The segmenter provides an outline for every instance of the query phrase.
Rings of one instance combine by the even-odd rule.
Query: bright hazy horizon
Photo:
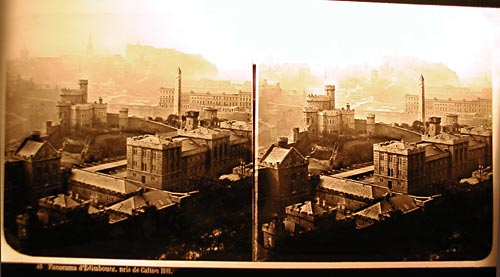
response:
[[[361,64],[376,65],[386,56],[410,56],[437,63],[443,63],[462,77],[492,68],[491,61],[495,56],[493,51],[500,48],[499,31],[494,28],[500,24],[500,10],[492,8],[409,5],[401,4],[367,3],[319,1],[232,1],[214,0],[210,1],[194,0],[185,1],[85,0],[20,0],[7,3],[7,58],[18,57],[22,49],[26,48],[32,56],[57,56],[65,54],[84,54],[90,33],[96,54],[124,54],[126,45],[135,43],[165,48],[173,48],[191,54],[199,54],[216,65],[220,72],[248,72],[251,63],[263,63],[267,64],[293,62],[309,64],[314,71],[319,74],[327,67]]]

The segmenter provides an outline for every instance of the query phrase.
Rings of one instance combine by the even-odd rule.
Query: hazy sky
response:
[[[174,48],[189,53],[198,53],[217,65],[220,71],[248,69],[251,62],[302,62],[311,64],[313,70],[320,72],[327,66],[360,63],[376,63],[385,55],[397,55],[414,56],[433,62],[442,62],[461,75],[469,73],[489,62],[493,49],[500,48],[497,28],[500,23],[500,9],[467,7],[421,6],[392,4],[318,1],[254,1],[190,0],[186,1],[146,0],[10,0],[7,5],[8,57],[18,56],[23,47],[27,48],[32,56],[49,55],[58,55],[62,53],[84,53],[90,32],[96,52],[123,54],[127,43],[139,43],[152,46]]]

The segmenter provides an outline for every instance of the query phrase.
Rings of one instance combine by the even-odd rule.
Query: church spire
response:
[[[93,50],[92,35],[89,31],[89,34],[87,48],[87,56],[92,56],[93,54],[94,48]]]

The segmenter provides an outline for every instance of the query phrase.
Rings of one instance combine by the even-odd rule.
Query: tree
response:
[[[179,121],[179,117],[178,116],[174,114],[170,114],[167,118],[166,123],[167,125],[172,126],[177,128],[180,127]]]
[[[405,123],[401,123],[400,127],[406,129],[411,129],[411,126],[409,124]]]
[[[412,125],[411,128],[412,130],[416,132],[423,133],[424,129],[424,125],[421,121],[417,120],[415,120]]]

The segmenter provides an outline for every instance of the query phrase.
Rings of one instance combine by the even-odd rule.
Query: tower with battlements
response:
[[[347,132],[347,130],[354,130],[355,126],[354,116],[355,112],[348,103],[345,108],[336,109],[335,104],[335,85],[326,85],[325,88],[326,95],[317,95],[309,94],[306,98],[307,104],[303,110],[303,122],[306,126],[309,136],[312,141],[322,140],[324,137],[334,133],[339,134],[343,134]]]
[[[57,102],[56,106],[58,110],[61,129],[62,133],[78,128],[93,128],[99,126],[104,126],[107,122],[107,104],[102,102],[102,98],[99,98],[99,102],[89,103],[88,100],[88,80],[84,79],[79,79],[79,88],[61,88],[59,101]]]

